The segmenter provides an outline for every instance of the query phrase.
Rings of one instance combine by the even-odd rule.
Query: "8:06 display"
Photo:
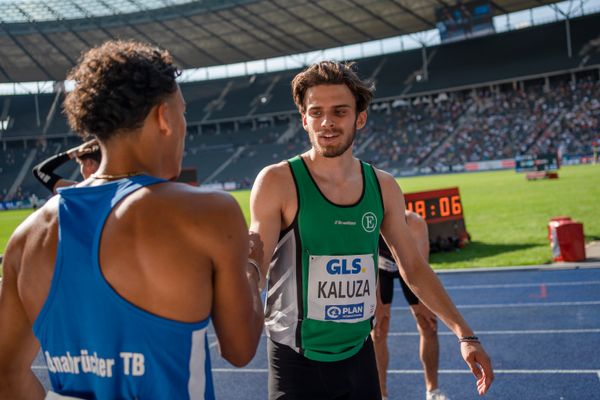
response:
[[[470,240],[470,236],[466,229],[461,199],[458,187],[452,187],[443,189],[405,194],[406,208],[422,216],[427,221],[430,246],[431,252],[440,251],[447,251],[456,248],[463,248]]]
[[[463,219],[463,210],[459,193],[458,188],[454,188],[443,189],[424,192],[410,193],[405,194],[405,200],[407,209],[421,215],[429,224],[448,220]]]

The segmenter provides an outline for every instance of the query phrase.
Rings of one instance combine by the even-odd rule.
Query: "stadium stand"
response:
[[[367,126],[357,137],[356,148],[360,157],[396,174],[461,170],[466,162],[511,158],[520,153],[558,151],[564,154],[591,154],[591,143],[597,134],[600,116],[600,63],[599,38],[600,14],[571,19],[572,57],[567,55],[563,21],[484,37],[430,47],[426,48],[428,81],[424,79],[422,48],[358,60],[359,73],[374,80],[376,86],[376,95]],[[308,145],[290,94],[290,82],[297,70],[181,84],[187,104],[188,136],[183,166],[197,167],[199,183],[233,182],[240,187],[249,186],[262,166],[301,152]],[[0,158],[2,196],[7,196],[12,187],[12,198],[48,195],[22,170],[24,165],[31,166],[53,153],[74,146],[78,140],[70,134],[63,115],[53,104],[62,102],[63,94],[0,96],[1,117],[10,121],[0,135],[4,155]],[[77,177],[76,165],[69,165],[59,172],[68,177]]]

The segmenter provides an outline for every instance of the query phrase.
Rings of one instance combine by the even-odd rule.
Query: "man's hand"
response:
[[[259,262],[263,260],[264,256],[264,252],[263,243],[260,236],[257,232],[249,231],[249,257]]]
[[[93,139],[80,145],[67,150],[67,155],[68,153],[70,158],[76,158],[82,156],[80,155],[91,153],[99,150],[99,145],[97,139]]]
[[[264,252],[263,243],[258,233],[249,230],[249,262],[256,266],[257,269],[256,272],[258,274],[259,290],[262,291],[266,284],[266,273],[263,273],[263,269],[261,267],[261,263],[264,257]]]
[[[477,379],[477,388],[479,395],[484,395],[491,385],[494,378],[494,375],[490,359],[480,343],[476,342],[461,342],[461,353],[465,361],[474,375]]]

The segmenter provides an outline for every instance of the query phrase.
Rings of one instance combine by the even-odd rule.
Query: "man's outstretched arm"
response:
[[[255,268],[248,263],[248,255],[249,243],[247,227],[240,208],[236,201],[229,194],[213,194],[219,199],[211,214],[219,217],[212,221],[210,231],[204,233],[211,237],[208,247],[214,267],[213,323],[219,342],[221,355],[234,365],[240,367],[246,365],[254,356],[263,330],[264,316],[259,287],[259,276]]]
[[[474,337],[474,333],[457,309],[446,292],[436,275],[419,252],[417,245],[410,233],[405,218],[405,202],[401,191],[393,176],[378,170],[377,174],[380,182],[384,202],[385,212],[381,228],[382,234],[399,268],[400,273],[405,281],[424,304],[440,318],[459,339],[463,338]],[[463,358],[477,379],[478,394],[482,395],[489,389],[494,377],[490,359],[480,343],[474,340],[460,342]]]
[[[39,344],[33,333],[31,323],[26,313],[18,291],[18,276],[20,269],[20,262],[25,240],[25,234],[20,226],[13,235],[8,244],[3,261],[3,275],[0,287],[0,399],[41,399],[45,397],[45,392],[41,384],[30,368],[32,363],[39,350]]]
[[[268,272],[270,263],[278,241],[280,232],[283,226],[283,209],[286,195],[289,195],[287,186],[292,180],[291,173],[288,166],[284,164],[278,164],[263,169],[257,177],[252,189],[250,202],[251,220],[251,239],[255,242],[250,256],[258,262],[264,277]]]
[[[32,172],[33,176],[52,193],[55,194],[57,188],[74,184],[76,182],[67,180],[55,173],[55,170],[72,159],[68,152],[63,152],[50,157],[33,167]]]

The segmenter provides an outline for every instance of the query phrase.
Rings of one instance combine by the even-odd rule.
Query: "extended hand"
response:
[[[461,353],[465,361],[474,375],[477,379],[477,387],[479,395],[484,395],[491,385],[494,378],[494,375],[490,359],[480,343],[474,342],[461,342]]]
[[[263,242],[262,241],[259,234],[253,231],[249,231],[249,257],[259,262],[259,263],[263,260],[264,256]]]

